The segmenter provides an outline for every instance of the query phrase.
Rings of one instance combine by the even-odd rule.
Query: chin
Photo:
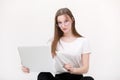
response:
[[[70,32],[68,31],[70,30],[63,30],[63,34],[64,32],[65,34]]]

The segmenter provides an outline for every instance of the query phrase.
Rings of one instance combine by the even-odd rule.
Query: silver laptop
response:
[[[27,67],[31,70],[29,71],[36,72],[54,72],[53,67],[53,59],[52,59],[50,47],[46,46],[40,46],[38,47],[18,47],[18,49],[21,60],[22,65]]]

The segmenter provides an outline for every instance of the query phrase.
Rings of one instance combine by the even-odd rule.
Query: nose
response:
[[[62,23],[61,26],[64,27],[66,26],[65,23]]]

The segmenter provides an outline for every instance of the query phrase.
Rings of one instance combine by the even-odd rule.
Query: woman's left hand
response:
[[[64,68],[69,72],[71,73],[75,73],[76,69],[77,68],[75,68],[70,64],[64,64]]]

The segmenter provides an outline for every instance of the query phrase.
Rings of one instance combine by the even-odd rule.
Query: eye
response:
[[[59,22],[57,23],[60,28],[62,26],[62,22]]]
[[[65,24],[67,22],[69,22],[69,20],[65,20]]]
[[[58,24],[62,24],[62,22],[58,22]]]

